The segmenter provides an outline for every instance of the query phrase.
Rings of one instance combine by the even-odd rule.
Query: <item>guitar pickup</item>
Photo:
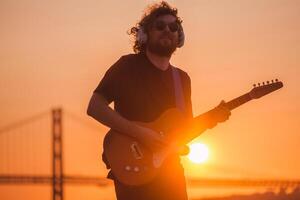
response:
[[[135,158],[136,159],[142,159],[143,155],[143,154],[139,147],[137,142],[135,142],[131,144],[131,151],[133,155]]]

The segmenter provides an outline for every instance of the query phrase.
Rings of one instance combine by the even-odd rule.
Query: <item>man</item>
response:
[[[192,118],[191,89],[190,79],[187,73],[177,68],[171,66],[170,62],[171,56],[176,49],[184,45],[184,33],[181,25],[182,21],[177,15],[177,9],[171,8],[165,1],[152,6],[137,25],[131,29],[130,34],[134,34],[135,40],[134,48],[135,54],[123,55],[118,61],[112,65],[106,73],[91,97],[87,112],[93,118],[114,130],[134,138],[151,149],[159,148],[166,144],[163,138],[154,130],[139,125],[133,121],[149,122],[153,121],[159,117],[163,112],[171,108],[178,107],[176,100],[174,81],[172,74],[173,70],[178,70],[182,92],[184,108],[183,113],[188,118]],[[151,200],[169,199],[176,200],[187,200],[187,196],[184,172],[180,162],[179,155],[175,155],[165,160],[159,174],[149,183],[138,186],[128,186],[119,182],[112,172],[108,173],[108,177],[114,180],[116,195],[118,200]],[[228,119],[230,112],[226,107],[224,101],[220,105],[203,115],[203,123],[204,129],[212,128],[218,123]],[[110,102],[114,102],[114,110],[109,107]],[[104,162],[109,166],[105,156],[103,156]]]

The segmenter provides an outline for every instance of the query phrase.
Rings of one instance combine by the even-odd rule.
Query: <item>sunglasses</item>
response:
[[[163,21],[155,21],[154,26],[155,29],[159,31],[161,31],[165,30],[166,26],[168,26],[168,27],[171,32],[175,32],[179,30],[179,26],[177,22],[168,23],[168,24]]]

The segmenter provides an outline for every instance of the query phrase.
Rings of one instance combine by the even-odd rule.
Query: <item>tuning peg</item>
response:
[[[256,84],[253,84],[254,89],[256,86]]]
[[[264,85],[265,85],[265,82],[261,83]]]
[[[278,82],[278,79],[275,79],[276,82]]]
[[[267,81],[267,84],[269,84],[269,81]]]
[[[271,82],[273,83],[274,81],[272,78]]]
[[[260,86],[260,83],[258,83],[258,86]]]

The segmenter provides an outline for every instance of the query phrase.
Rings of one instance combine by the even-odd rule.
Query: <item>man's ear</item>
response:
[[[137,39],[140,45],[141,44],[145,44],[147,42],[148,38],[148,36],[146,32],[145,31],[143,26],[140,26],[137,33]]]

